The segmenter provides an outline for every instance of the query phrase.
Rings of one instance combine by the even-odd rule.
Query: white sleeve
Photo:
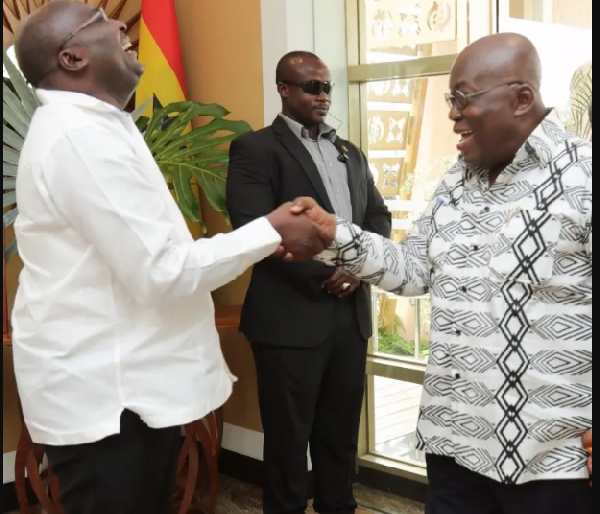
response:
[[[62,138],[50,150],[60,166],[47,172],[44,177],[50,200],[83,239],[87,240],[102,256],[131,295],[140,303],[155,306],[179,300],[196,293],[211,291],[238,277],[246,268],[272,254],[282,239],[265,218],[261,218],[233,232],[199,240],[182,242],[173,239],[174,224],[168,208],[169,194],[158,187],[156,181],[148,180],[148,170],[143,170],[131,145],[113,134],[109,127],[93,126]],[[161,174],[157,166],[155,173]]]

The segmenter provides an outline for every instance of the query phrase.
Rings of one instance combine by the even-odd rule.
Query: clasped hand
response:
[[[336,218],[321,208],[312,198],[303,197],[282,205],[267,216],[268,220],[282,238],[281,245],[276,253],[282,256],[287,260],[299,261],[308,260],[329,247],[335,236]]]

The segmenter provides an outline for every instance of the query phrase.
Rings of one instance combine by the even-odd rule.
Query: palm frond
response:
[[[566,128],[580,137],[586,139],[590,138],[591,132],[591,125],[588,112],[589,106],[592,101],[592,63],[586,63],[578,68],[574,73],[571,80],[570,89],[570,109],[568,115],[568,119],[565,124]]]
[[[13,225],[18,213],[16,202],[16,187],[17,165],[26,134],[33,114],[39,103],[34,91],[29,87],[21,73],[13,63],[5,50],[3,54],[3,64],[9,78],[3,80],[3,221],[5,228]],[[15,239],[4,250],[7,262],[14,254],[17,248]]]

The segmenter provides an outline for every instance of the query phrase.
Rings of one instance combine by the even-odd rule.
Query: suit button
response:
[[[466,293],[467,293],[467,287],[463,286],[460,288],[461,292]]]
[[[456,330],[455,334],[457,335],[455,336],[461,336],[462,334],[461,330]]]

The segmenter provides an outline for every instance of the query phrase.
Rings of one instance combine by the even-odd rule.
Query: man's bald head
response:
[[[457,146],[467,163],[490,171],[490,178],[492,182],[513,159],[519,149],[548,113],[543,103],[540,92],[541,82],[541,66],[539,56],[533,44],[524,36],[512,33],[501,33],[482,38],[474,42],[460,53],[450,75],[450,94],[451,108],[449,114],[457,134],[461,134],[461,140]]]
[[[516,82],[526,83],[538,93],[541,85],[541,64],[538,52],[529,39],[519,34],[513,33],[500,33],[481,38],[470,45],[459,54],[452,72],[452,77],[461,80],[469,80],[478,88],[494,87],[498,84]],[[452,82],[451,86],[459,90],[462,85]]]
[[[291,79],[291,76],[296,74],[298,68],[304,65],[309,61],[315,63],[322,63],[321,59],[313,53],[308,51],[293,51],[284,55],[279,61],[276,68],[276,84]],[[297,80],[295,77],[291,80]]]
[[[62,42],[66,36],[94,13],[94,8],[86,3],[60,0],[45,4],[24,20],[17,34],[15,42],[15,53],[21,70],[26,79],[32,86],[37,87],[40,81],[57,68],[57,56]]]

